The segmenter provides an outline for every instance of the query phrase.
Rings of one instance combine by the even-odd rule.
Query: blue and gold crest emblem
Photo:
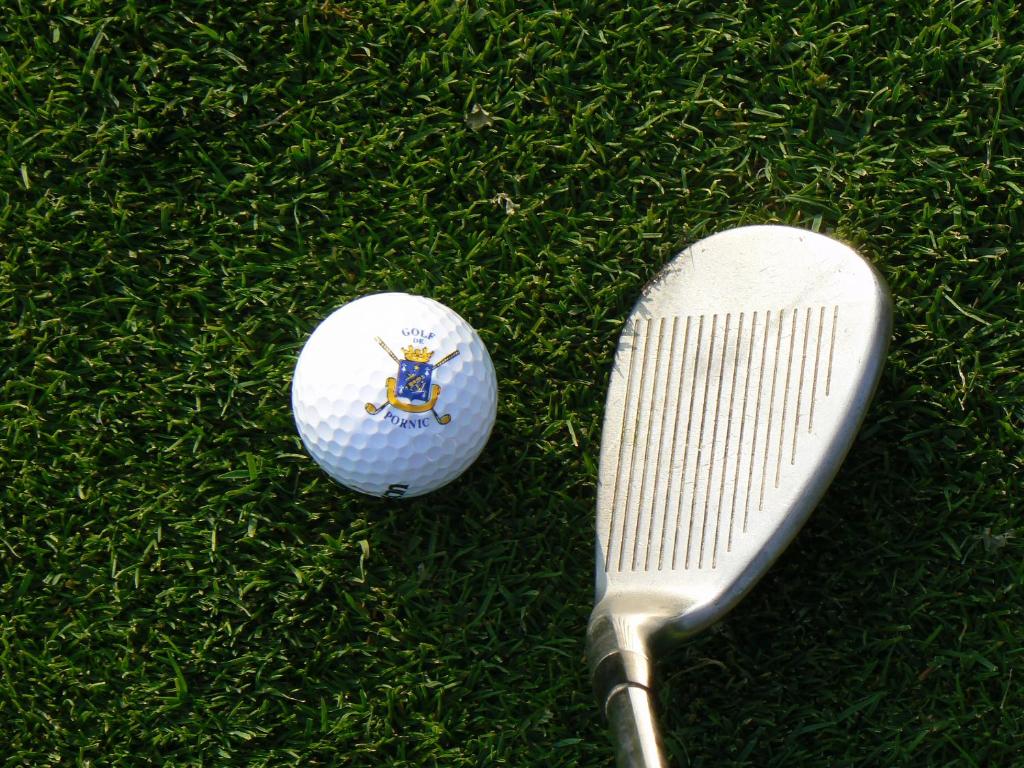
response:
[[[429,411],[440,425],[448,424],[451,420],[450,414],[437,414],[436,405],[441,392],[441,386],[432,382],[432,375],[434,371],[458,355],[458,350],[449,353],[433,364],[429,362],[433,356],[433,351],[425,347],[410,346],[402,349],[404,359],[399,359],[380,337],[376,337],[377,344],[398,364],[397,376],[387,378],[385,384],[387,400],[379,405],[372,403],[365,403],[365,410],[372,415],[382,412],[390,406],[407,413],[417,414]]]
[[[429,398],[429,394],[431,383],[431,377],[434,366],[419,359],[411,359],[399,360],[396,394],[411,401],[426,402]],[[420,354],[420,350],[413,350],[413,354]],[[408,350],[402,350],[408,355]]]

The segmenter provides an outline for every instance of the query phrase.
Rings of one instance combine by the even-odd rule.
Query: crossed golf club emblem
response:
[[[387,378],[386,383],[387,400],[379,405],[367,402],[364,407],[369,414],[375,415],[384,411],[389,405],[403,412],[416,414],[430,412],[441,426],[451,422],[451,414],[438,414],[435,408],[441,389],[440,385],[431,383],[431,378],[434,371],[459,355],[459,351],[455,350],[441,358],[437,363],[432,364],[428,361],[433,355],[433,351],[425,347],[410,346],[402,349],[404,359],[399,359],[380,337],[374,337],[378,344],[398,365],[398,376]]]

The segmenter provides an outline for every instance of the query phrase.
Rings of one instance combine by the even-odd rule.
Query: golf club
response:
[[[666,648],[719,620],[749,591],[791,541],[829,485],[853,441],[877,384],[891,331],[891,302],[883,278],[851,248],[820,234],[784,226],[752,226],[725,231],[698,242],[677,256],[645,287],[620,336],[607,397],[600,455],[596,523],[596,604],[587,629],[587,656],[600,707],[610,722],[620,768],[666,767],[651,700],[653,662]]]

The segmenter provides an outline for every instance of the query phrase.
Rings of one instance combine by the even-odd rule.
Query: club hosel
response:
[[[624,686],[634,686],[651,689],[653,674],[653,664],[646,649],[646,640],[639,626],[627,618],[595,611],[588,628],[587,653],[595,694],[603,713],[607,715],[607,705],[613,694]]]
[[[594,692],[602,712],[607,718],[609,701],[626,687],[642,688],[650,692],[651,684],[649,659],[628,651],[610,653],[600,661],[593,672]]]
[[[588,629],[587,654],[598,704],[610,727],[616,747],[616,763],[619,768],[666,768],[655,716],[651,688],[653,673],[653,663],[647,651],[649,622],[639,615],[631,616],[604,610],[599,606],[591,617]]]

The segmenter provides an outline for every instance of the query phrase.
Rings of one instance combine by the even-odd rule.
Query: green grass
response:
[[[861,436],[816,516],[761,586],[725,621],[662,664],[660,703],[667,744],[678,766],[1021,766],[1024,611],[1020,473],[1024,442],[1024,217],[1024,21],[1015,3],[680,2],[675,4],[462,2],[120,2],[97,0],[0,1],[0,308],[3,338],[0,461],[0,761],[2,766],[606,766],[612,750],[589,693],[582,642],[590,606],[594,488],[604,385],[620,325],[643,283],[683,245],[732,225],[778,221],[834,234],[859,248],[890,281],[897,311],[889,364]],[[290,372],[303,339],[329,310],[362,293],[391,289],[422,293],[451,305],[477,327],[495,358],[501,389],[497,427],[481,461],[448,490],[403,504],[363,498],[334,486],[302,452],[289,413]]]

